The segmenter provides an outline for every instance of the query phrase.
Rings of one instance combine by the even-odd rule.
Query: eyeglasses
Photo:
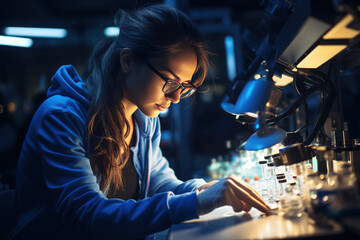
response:
[[[146,60],[142,59],[147,66],[156,74],[162,79],[166,82],[165,83],[162,89],[162,90],[165,94],[169,94],[181,88],[180,94],[180,98],[183,99],[191,96],[197,89],[190,81],[185,81],[187,82],[180,83],[176,80],[164,77],[159,71],[158,71],[149,63]]]

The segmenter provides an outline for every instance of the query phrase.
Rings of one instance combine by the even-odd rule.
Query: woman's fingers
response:
[[[234,176],[230,176],[219,181],[214,181],[204,185],[199,188],[198,199],[198,208],[199,214],[203,214],[207,213],[211,211],[215,208],[225,205],[231,205],[236,212],[245,211],[249,212],[253,206],[263,212],[267,213],[270,209],[260,195],[250,186],[244,183],[240,180]]]
[[[218,182],[218,180],[214,180],[201,186],[197,188],[199,191],[205,190],[206,189],[210,187]]]
[[[267,206],[265,202],[261,201],[262,199],[260,198],[259,200],[258,196],[251,191],[247,191],[247,189],[243,189],[236,183],[231,179],[229,178],[227,182],[227,187],[232,189],[232,190],[239,200],[241,199],[243,201],[251,206],[252,206],[265,213],[267,213],[268,212],[270,208]]]
[[[244,203],[244,202],[237,198],[236,194],[235,194],[231,188],[230,187],[226,193],[225,192],[226,203],[227,205],[231,205],[234,211],[236,212],[240,212],[244,210],[245,210],[245,206],[248,205]]]
[[[265,201],[256,190],[251,187],[251,186],[244,182],[240,180],[235,176],[234,175],[230,175],[229,178],[230,179],[237,185],[242,189],[243,189],[265,205],[267,205]]]
[[[243,210],[246,212],[249,212],[251,210],[252,206],[244,202],[245,205]]]

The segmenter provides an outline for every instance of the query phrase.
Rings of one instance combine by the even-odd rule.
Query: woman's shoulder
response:
[[[86,133],[87,114],[87,110],[80,103],[75,100],[65,96],[57,95],[48,98],[42,103],[35,113],[32,119],[31,123],[29,127],[29,138],[36,137],[38,133],[45,129],[50,130],[55,133],[57,128],[64,129],[64,127],[69,130],[70,128],[74,131],[78,132],[81,136],[85,137]]]
[[[40,106],[37,111],[37,115],[42,118],[46,115],[56,112],[68,113],[72,115],[74,115],[81,119],[87,120],[88,111],[87,107],[82,104],[78,101],[74,99],[67,96],[58,95],[54,95],[46,99]]]

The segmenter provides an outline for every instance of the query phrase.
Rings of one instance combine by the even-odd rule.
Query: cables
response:
[[[295,89],[300,96],[305,90],[306,92],[306,87],[303,80],[302,82],[301,79],[302,78],[296,77],[296,74],[294,77],[294,85]],[[308,137],[309,127],[309,112],[308,105],[306,101],[307,100],[304,100],[302,106],[303,104],[303,108],[305,115],[305,126],[304,126],[306,130],[306,135],[304,136]]]
[[[267,119],[266,122],[267,123],[272,125],[277,123],[279,121],[286,118],[294,112],[303,102],[308,96],[317,90],[321,88],[321,85],[317,85],[319,84],[313,86],[308,89],[296,100],[294,104],[283,113],[273,118]]]
[[[299,95],[299,98],[295,101],[293,105],[289,107],[286,111],[279,115],[273,118],[267,119],[266,122],[270,125],[276,124],[279,121],[288,117],[301,105],[303,105],[304,110],[306,117],[306,125],[295,131],[297,132],[306,127],[306,139],[304,142],[305,145],[309,145],[314,139],[322,127],[325,122],[328,115],[331,109],[333,103],[336,96],[335,89],[332,83],[329,79],[331,72],[332,68],[330,66],[327,76],[323,76],[323,74],[314,70],[310,73],[305,73],[300,71],[294,75],[294,84],[295,88]],[[309,136],[308,129],[310,124],[309,119],[309,112],[308,106],[306,102],[306,98],[313,93],[319,90],[321,91],[321,95],[322,105],[318,116],[313,129]],[[306,89],[305,83],[311,87]]]

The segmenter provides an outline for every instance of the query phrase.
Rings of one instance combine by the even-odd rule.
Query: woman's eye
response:
[[[168,82],[174,85],[179,85],[180,84],[177,80],[171,79],[167,79]]]

